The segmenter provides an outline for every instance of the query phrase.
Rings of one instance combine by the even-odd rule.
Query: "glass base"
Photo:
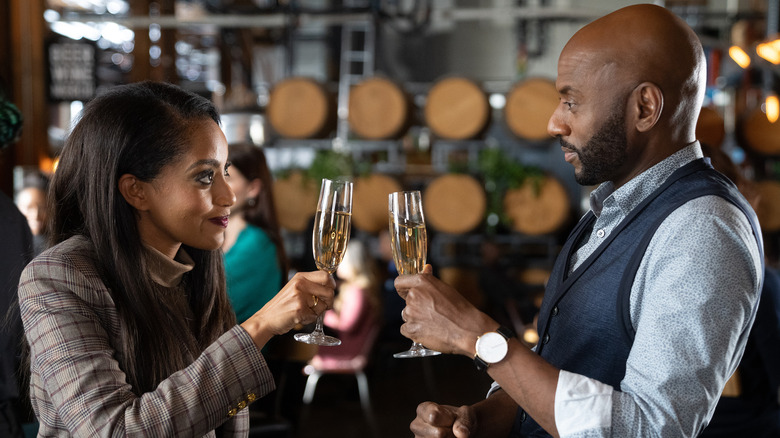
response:
[[[406,351],[394,354],[393,357],[396,358],[413,358],[433,356],[439,355],[442,353],[437,351],[426,348],[422,346],[414,346]]]
[[[298,333],[293,336],[295,340],[309,344],[314,344],[324,346],[336,346],[341,344],[341,340],[337,338],[320,333],[316,332],[313,332],[308,334],[302,333]]]

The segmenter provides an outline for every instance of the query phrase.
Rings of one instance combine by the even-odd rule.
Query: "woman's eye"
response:
[[[196,181],[204,185],[208,185],[212,184],[214,176],[214,172],[213,170],[209,170],[201,173],[197,176]]]
[[[562,103],[568,107],[568,109],[572,109],[572,108],[574,104],[571,102],[567,102],[565,101]]]

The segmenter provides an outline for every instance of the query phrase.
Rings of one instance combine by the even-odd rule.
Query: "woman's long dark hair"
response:
[[[262,188],[258,196],[254,198],[253,206],[248,204],[244,206],[243,215],[247,222],[264,230],[276,247],[277,260],[282,273],[282,285],[287,282],[288,263],[276,212],[272,188],[273,181],[264,152],[260,147],[244,143],[229,146],[229,159],[231,166],[237,168],[248,181],[259,179],[262,184]]]
[[[80,119],[65,142],[57,170],[52,180],[49,195],[51,243],[56,244],[76,235],[83,235],[93,243],[96,253],[96,264],[110,292],[122,322],[122,337],[115,341],[120,364],[135,392],[139,394],[153,390],[162,380],[191,363],[208,345],[235,324],[236,320],[227,297],[221,250],[204,250],[181,245],[195,262],[195,267],[183,279],[189,309],[184,308],[180,295],[168,293],[147,275],[138,275],[149,271],[148,255],[141,241],[134,208],[128,204],[118,190],[118,180],[124,174],[131,174],[143,181],[154,181],[164,166],[175,162],[186,150],[194,124],[220,120],[217,110],[209,100],[169,84],[142,82],[113,88],[85,105]],[[188,322],[186,315],[190,309],[194,321]]]

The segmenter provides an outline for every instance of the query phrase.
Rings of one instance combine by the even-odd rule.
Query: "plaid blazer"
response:
[[[113,342],[120,338],[120,320],[108,290],[96,270],[94,252],[91,244],[85,237],[75,236],[42,253],[25,268],[20,281],[19,296],[22,319],[31,356],[30,398],[40,425],[39,436],[128,436],[161,437],[248,436],[249,420],[245,406],[275,389],[272,375],[264,359],[246,331],[237,325],[208,347],[193,363],[162,381],[156,389],[139,397],[135,395],[115,357],[119,346]]]

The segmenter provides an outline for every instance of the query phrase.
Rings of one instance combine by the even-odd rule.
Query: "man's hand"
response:
[[[437,404],[433,402],[423,402],[417,408],[417,416],[410,425],[410,429],[416,438],[434,437],[439,438],[445,437],[464,438],[472,437],[472,433],[476,431],[477,425],[475,412],[472,407],[468,406],[457,407]]]
[[[405,322],[401,327],[401,334],[432,349],[445,353],[460,354],[473,357],[476,338],[487,331],[494,330],[500,325],[475,307],[455,289],[433,276],[431,266],[427,265],[421,274],[399,276],[395,281],[395,286],[400,296],[406,300],[406,306],[401,315]]]

